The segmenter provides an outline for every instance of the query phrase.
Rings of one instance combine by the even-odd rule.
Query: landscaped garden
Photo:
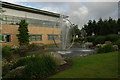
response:
[[[39,46],[35,44],[31,44],[27,46],[22,46],[18,48],[13,48],[6,46],[2,48],[2,52],[3,56],[2,61],[3,65],[2,66],[2,74],[3,78],[45,78],[50,75],[58,71],[59,66],[63,60],[62,61],[62,57],[59,57],[59,55],[51,53],[49,52],[52,50],[48,49],[50,50],[45,50],[46,45],[44,46]]]
[[[105,36],[102,37],[107,38],[108,38],[108,36],[112,36],[113,38],[117,40],[105,41],[107,39],[104,39],[103,43],[98,44],[99,41],[104,38],[100,38],[99,37],[98,35],[97,38],[93,38],[93,36],[90,37],[86,37],[86,41],[87,39],[88,41],[92,38],[93,43],[92,47],[94,47],[97,53],[89,56],[81,56],[70,58],[62,57],[56,53],[53,53],[55,45],[56,44],[42,45],[42,46],[35,44],[24,45],[17,47],[12,47],[6,46],[2,47],[2,52],[3,56],[2,61],[3,65],[2,66],[2,74],[3,78],[48,78],[46,77],[51,78],[117,78],[118,76],[118,56],[120,47],[119,46],[120,44],[118,35],[109,35]],[[94,44],[94,42],[95,40],[96,44]],[[83,44],[85,44],[84,42]],[[94,36],[95,37],[97,36]],[[90,47],[91,49],[91,46]]]
[[[52,57],[56,55],[52,55],[49,50],[48,51],[44,51],[44,49],[39,46],[39,50],[37,50],[34,53],[34,50],[29,52],[30,51],[24,51],[26,52],[25,54],[27,55],[19,55],[22,53],[14,53],[18,51],[9,47],[3,47],[3,64],[2,66],[3,78],[48,78],[46,77],[51,78],[117,78],[118,76],[118,54],[120,53],[119,51],[103,53],[95,54],[88,56],[80,56],[66,59],[61,59],[58,57]],[[60,62],[64,62],[62,61],[64,60],[68,63],[64,63],[62,66],[60,63]],[[33,45],[34,45],[35,48],[35,44],[30,44]],[[38,49],[38,47],[36,48]]]
[[[55,49],[56,45],[54,44],[39,45],[34,43],[33,44],[29,44],[29,37],[27,27],[28,24],[24,21],[26,20],[22,20],[20,24],[19,31],[20,33],[18,34],[19,46],[3,46],[2,49],[2,77],[5,78],[50,78],[117,78],[118,76],[118,56],[120,48],[120,37],[119,35],[115,33],[103,35],[85,35],[84,37],[80,38],[76,38],[75,41],[74,46],[73,44],[72,48],[76,48],[77,47],[78,49],[87,48],[92,49],[96,52],[94,54],[90,55],[80,56],[78,55],[72,58],[65,56],[67,57],[62,56],[62,55],[55,52]],[[79,52],[77,52],[73,54],[79,54]],[[74,28],[78,30],[77,27],[75,26],[76,28]]]

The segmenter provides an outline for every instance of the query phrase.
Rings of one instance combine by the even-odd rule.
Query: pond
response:
[[[85,48],[70,48],[72,49],[64,50],[60,50],[56,52],[60,54],[64,57],[68,57],[68,58],[80,56],[86,56],[96,53],[96,50],[95,49]]]

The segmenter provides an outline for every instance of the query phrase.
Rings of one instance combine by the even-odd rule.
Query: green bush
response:
[[[14,69],[20,66],[23,66],[30,62],[34,57],[36,55],[32,55],[28,56],[19,58],[16,62],[15,61],[11,68],[12,69]]]
[[[7,60],[2,58],[2,76],[4,76],[11,70],[11,66],[14,64],[12,62],[8,62]]]
[[[116,41],[112,44],[118,45],[118,46],[120,50],[120,39]]]
[[[5,76],[10,70],[10,66],[11,65],[7,64],[3,66],[2,67],[2,76]]]
[[[59,46],[56,46],[60,43],[55,43],[57,44],[46,44],[41,47],[44,47],[45,50],[47,47],[48,50],[52,50],[57,47]]]
[[[44,47],[42,46],[40,46],[34,43],[28,45],[28,49],[31,51],[39,50],[40,49],[44,49]]]
[[[26,53],[29,51],[28,46],[29,45],[24,45],[20,46],[17,50],[19,51],[17,51],[21,57],[26,56]]]
[[[74,42],[78,42],[78,43],[82,40],[79,38],[75,38]]]
[[[23,76],[26,78],[43,78],[47,76],[49,74],[56,71],[57,69],[57,64],[55,60],[51,57],[47,55],[43,55],[40,57],[36,56],[30,60],[30,61],[26,66],[24,70],[23,74],[27,74]]]
[[[18,48],[12,48],[13,53],[15,54],[19,54],[20,53],[20,49]]]
[[[107,44],[103,46],[99,48],[98,48],[97,52],[100,53],[105,53],[114,51],[113,46],[112,48],[112,44]]]
[[[33,55],[38,56],[42,54],[49,53],[47,51],[43,50],[37,50],[35,51],[28,52],[27,51],[26,56],[30,56]]]
[[[98,44],[102,44],[105,43],[106,38],[104,37],[106,36],[99,36],[97,37],[96,37],[95,41],[93,43],[94,45]]]
[[[10,59],[13,53],[11,49],[12,48],[8,46],[4,46],[3,48],[2,46],[2,54],[3,58],[7,59],[8,61]]]
[[[29,61],[29,58],[23,57],[19,59],[11,66],[11,69],[14,69],[20,66],[24,66],[28,61],[29,63],[28,59]]]
[[[94,42],[96,38],[96,36],[88,36],[85,40],[88,42]]]
[[[25,78],[43,78],[47,76],[49,74],[57,70],[58,65],[57,64],[57,63],[54,58],[48,55],[42,54],[38,56],[36,56],[34,55],[21,58],[15,63],[13,65],[11,68],[12,69],[14,69],[20,66],[25,66],[25,67],[22,74],[24,75],[21,75]]]
[[[45,44],[42,46],[47,47],[54,47],[56,45],[54,44]]]
[[[34,43],[31,43],[33,44],[18,46],[20,47],[13,50],[15,52],[13,53],[17,53],[22,57],[28,56],[27,55],[27,53],[35,51],[42,50],[44,49],[44,46],[40,46]]]
[[[115,34],[111,34],[106,36],[106,41],[109,41],[114,42],[118,40],[120,38],[119,35]]]

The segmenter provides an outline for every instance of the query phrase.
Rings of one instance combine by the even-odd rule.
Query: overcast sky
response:
[[[68,1],[64,2],[63,1],[63,0],[61,1],[63,2],[42,2],[33,0],[29,1],[30,0],[23,0],[27,2],[24,2],[20,0],[18,1],[20,2],[16,2],[16,0],[2,0],[5,1],[13,3],[22,5],[35,8],[48,11],[52,12],[57,13],[63,14],[69,16],[70,21],[75,24],[79,25],[79,28],[83,27],[84,24],[87,24],[88,20],[92,20],[95,19],[97,21],[100,17],[104,19],[108,19],[110,17],[114,18],[112,19],[117,19],[118,17],[118,0],[105,0],[101,2],[101,1],[96,0],[92,0],[92,2],[88,2],[88,0],[84,0],[84,3],[83,0],[81,1],[76,0],[69,2]],[[31,2],[32,1],[34,2]]]

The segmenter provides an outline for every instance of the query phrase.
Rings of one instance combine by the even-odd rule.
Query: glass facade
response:
[[[32,41],[42,41],[42,35],[30,35],[29,40]]]
[[[10,35],[8,34],[0,34],[0,42],[10,42]]]
[[[25,19],[28,23],[30,26],[34,26],[45,27],[59,27],[59,24],[57,20],[56,22],[54,21],[41,20],[29,18],[19,17],[6,15],[1,16],[3,17],[2,20],[2,24],[16,25],[18,25],[22,19]]]

